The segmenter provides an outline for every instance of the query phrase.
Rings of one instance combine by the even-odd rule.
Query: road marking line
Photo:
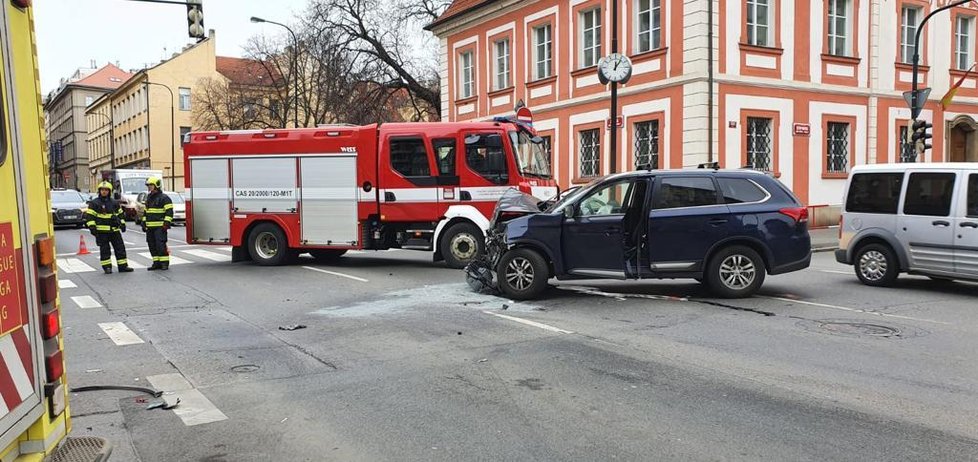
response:
[[[58,268],[67,273],[74,273],[93,272],[97,270],[77,258],[64,258],[62,259],[58,259]]]
[[[509,320],[553,332],[565,334],[571,334],[575,332],[562,329],[556,327],[541,323],[516,317],[501,314],[488,311],[482,311],[486,314]]]
[[[852,275],[854,274],[850,271],[848,271],[830,270],[818,269],[817,271],[825,273],[833,274]]]
[[[757,298],[761,298],[781,301],[801,304],[819,307],[846,311],[863,313],[873,315],[917,321],[948,325],[951,323],[927,319],[911,317],[866,310],[839,306],[806,301],[780,297],[764,296],[758,295]]]
[[[170,257],[170,265],[188,264],[193,262],[188,260],[177,257],[171,254]],[[140,252],[139,255],[150,260],[153,258],[151,253],[147,252]]]
[[[66,279],[59,279],[58,282],[59,289],[76,288],[77,286],[73,281]]]
[[[109,322],[105,323],[98,323],[99,327],[104,331],[115,344],[121,346],[145,343],[142,339],[125,325],[123,322]]]
[[[125,245],[130,246],[134,246],[135,244],[131,242],[127,241],[123,240],[125,241],[123,241]]]
[[[219,262],[227,262],[231,261],[230,256],[216,253],[207,250],[199,249],[192,249],[190,250],[182,250],[181,252],[214,261]]]
[[[172,373],[146,377],[148,381],[157,389],[172,397],[174,401],[178,398],[181,403],[172,410],[183,422],[187,427],[229,419],[214,404],[195,388],[179,373]]]
[[[132,258],[127,258],[127,263],[130,268],[137,269],[144,269],[147,267],[141,263],[140,263]]]
[[[310,270],[323,273],[355,280],[361,282],[370,282],[366,279],[341,273],[325,270],[318,268],[307,266],[303,266],[304,269]]]
[[[81,309],[85,309],[96,308],[103,307],[100,303],[92,297],[88,295],[81,296],[74,296],[70,299]]]

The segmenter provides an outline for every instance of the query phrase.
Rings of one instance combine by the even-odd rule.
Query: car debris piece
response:
[[[298,324],[291,324],[293,325],[283,326],[279,326],[278,328],[279,330],[288,331],[292,331],[300,329],[303,329],[307,327],[306,325]]]

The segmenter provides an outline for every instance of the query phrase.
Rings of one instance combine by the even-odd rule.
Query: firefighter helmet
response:
[[[145,184],[148,186],[151,185],[156,187],[156,189],[162,189],[162,180],[158,177],[152,176],[147,179]]]
[[[111,183],[108,181],[103,181],[98,184],[97,189],[97,190],[106,189],[111,193],[113,191],[113,187]]]

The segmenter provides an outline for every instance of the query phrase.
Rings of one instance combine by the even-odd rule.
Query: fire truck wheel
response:
[[[474,225],[469,223],[458,223],[447,229],[444,235],[441,239],[441,253],[446,262],[449,267],[457,269],[462,269],[479,255],[484,252],[485,242],[485,238],[482,231]]]
[[[315,250],[310,250],[309,254],[319,262],[334,262],[342,256],[347,253],[347,250],[325,249],[317,249]]]
[[[276,225],[271,223],[261,223],[254,228],[249,235],[248,248],[253,260],[260,265],[265,266],[275,266],[285,264],[295,259],[297,253],[294,249],[290,249],[284,232]]]
[[[547,261],[536,251],[523,248],[516,248],[505,253],[498,264],[496,277],[499,288],[506,296],[516,300],[527,300],[537,298],[546,288],[550,273]]]

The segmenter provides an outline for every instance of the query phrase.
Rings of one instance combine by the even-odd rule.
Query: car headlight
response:
[[[88,208],[87,206],[81,206],[79,210],[83,213],[87,212]]]

